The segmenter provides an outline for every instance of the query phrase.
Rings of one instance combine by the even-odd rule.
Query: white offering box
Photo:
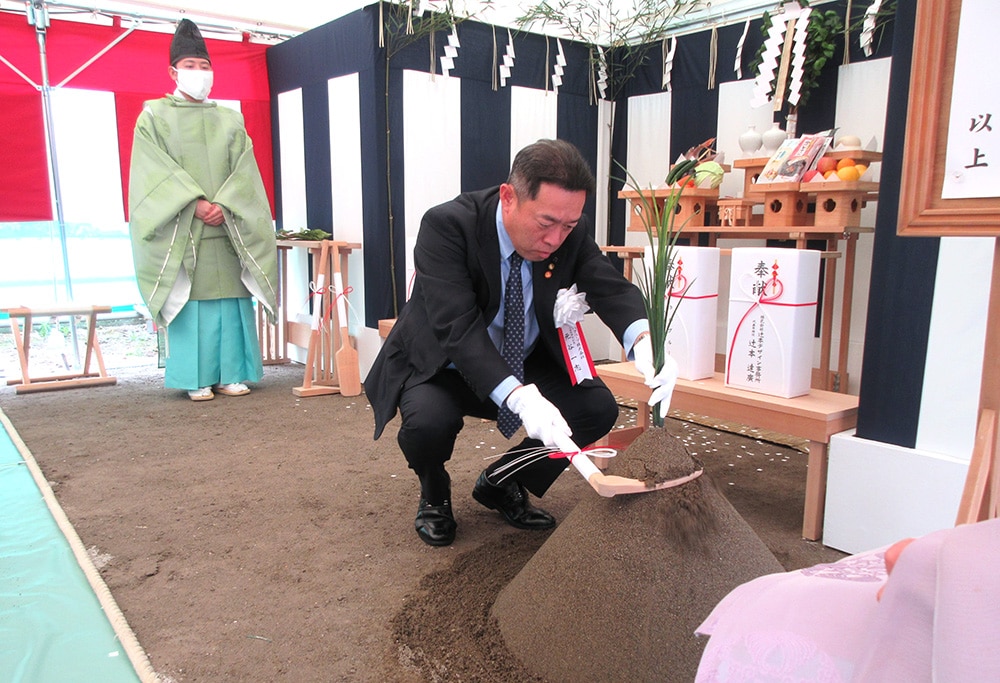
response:
[[[698,247],[678,246],[673,249],[675,274],[673,288],[669,295],[669,315],[676,311],[667,339],[667,352],[677,361],[680,379],[697,380],[712,377],[715,371],[716,332],[718,305],[720,249],[712,247]]]
[[[725,377],[726,385],[781,397],[789,398],[809,393],[811,384],[813,339],[816,320],[820,251],[811,250],[769,248],[732,248],[732,260]]]

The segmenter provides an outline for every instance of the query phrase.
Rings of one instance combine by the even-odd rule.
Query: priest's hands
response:
[[[556,406],[542,396],[533,383],[516,388],[506,399],[507,406],[520,417],[529,437],[541,440],[546,447],[557,449],[562,452],[576,453],[580,450],[570,438],[572,431]]]
[[[224,215],[220,207],[204,199],[198,199],[195,210],[195,217],[201,220],[207,225],[212,226],[220,226],[224,221]]]

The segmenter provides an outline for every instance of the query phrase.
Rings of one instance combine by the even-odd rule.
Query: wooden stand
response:
[[[21,308],[1,309],[10,316],[11,328],[18,353],[22,374],[21,378],[8,380],[8,385],[16,385],[16,394],[95,386],[116,385],[117,379],[107,374],[96,333],[96,319],[98,314],[111,312],[111,306],[68,306]],[[33,316],[49,317],[58,316],[79,316],[87,316],[88,322],[88,330],[84,363],[82,372],[32,378],[29,369],[30,347]],[[91,371],[91,356],[97,361],[98,372]],[[23,318],[24,324],[23,334],[18,324],[18,318]]]
[[[834,294],[837,274],[835,265],[829,261],[825,270],[823,316],[820,329],[821,343],[820,367],[814,370],[813,387],[844,392],[848,390],[847,368],[850,337],[856,252],[858,235],[874,231],[860,225],[860,209],[864,202],[877,200],[878,184],[867,182],[831,181],[827,183],[754,183],[757,177],[769,161],[769,157],[754,157],[734,160],[733,167],[745,170],[743,198],[719,198],[717,190],[686,189],[683,196],[704,202],[706,217],[715,221],[690,220],[686,223],[676,223],[682,236],[708,234],[708,246],[715,246],[718,238],[795,240],[797,248],[806,248],[810,240],[825,240],[824,258],[831,258],[838,252],[843,255],[843,275],[838,359],[835,366],[831,361]],[[643,198],[655,200],[661,208],[671,189],[640,191],[620,191],[618,197],[630,200],[630,222],[627,230],[644,230],[642,220]],[[870,165],[882,160],[881,152],[842,149],[828,152],[824,155],[836,159],[850,158]],[[603,247],[604,252],[615,252],[626,261],[625,274],[630,277],[633,259],[643,255],[640,247]],[[755,205],[763,205],[764,214],[751,214]],[[810,211],[810,203],[816,203],[815,213]]]
[[[722,227],[734,227],[741,226],[746,227],[750,226],[753,220],[752,208],[759,202],[750,199],[730,198],[718,199],[719,225]]]
[[[822,227],[856,227],[861,225],[861,211],[867,201],[876,200],[879,184],[874,182],[848,181],[828,181],[824,182],[802,183],[799,187],[803,193],[815,194],[815,208],[814,225]]]
[[[719,189],[712,189],[691,187],[684,189],[675,209],[675,226],[701,227],[712,224],[714,216],[717,210],[716,206],[719,196]],[[676,187],[641,191],[623,190],[618,193],[618,197],[629,200],[631,207],[628,231],[646,232],[643,217],[645,209],[643,197],[651,204],[655,203],[659,211],[663,210],[666,198],[676,191]]]
[[[774,183],[757,185],[758,192],[762,193],[764,210],[763,226],[785,228],[793,226],[807,226],[813,224],[812,215],[808,213],[808,197],[799,190],[800,183]]]
[[[310,324],[287,320],[287,307],[283,307],[283,319],[287,342],[308,349],[303,384],[292,389],[294,395],[305,397],[339,393],[346,396],[355,396],[361,394],[360,373],[356,352],[347,333],[346,306],[338,306],[336,299],[347,291],[347,256],[359,245],[329,240],[291,244],[309,248],[312,257],[314,280],[311,284],[312,294],[312,319]],[[341,288],[336,287],[330,274],[340,274]]]
[[[769,157],[751,157],[738,159],[733,162],[733,167],[743,169],[744,173],[743,198],[759,203],[763,200],[763,196],[759,191],[756,182],[760,174],[768,162]]]

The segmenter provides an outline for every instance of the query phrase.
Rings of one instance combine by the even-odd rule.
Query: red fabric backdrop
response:
[[[52,220],[52,213],[44,137],[41,93],[4,63],[0,64],[0,221]],[[66,87],[115,92],[116,102],[123,203],[127,206],[128,171],[134,123],[144,101],[173,91],[174,85],[167,74],[170,34],[136,30],[67,83]],[[216,76],[211,97],[223,100],[239,100],[272,208],[274,191],[269,92],[265,53],[266,45],[206,39]],[[55,19],[47,30],[46,45],[50,84],[55,87],[127,30],[119,26],[96,26]],[[37,36],[23,14],[0,12],[0,55],[35,84],[41,84],[41,66]]]

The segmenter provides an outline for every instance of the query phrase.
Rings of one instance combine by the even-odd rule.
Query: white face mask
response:
[[[177,89],[196,100],[201,101],[206,99],[212,88],[214,72],[209,70],[191,69],[177,69]]]

